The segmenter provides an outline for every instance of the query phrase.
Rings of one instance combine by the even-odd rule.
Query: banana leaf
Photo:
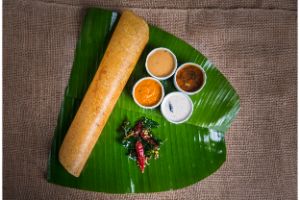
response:
[[[58,161],[58,152],[63,139],[74,117],[82,99],[99,65],[119,16],[117,12],[110,11],[97,8],[89,8],[86,14],[79,39],[77,43],[73,65],[68,85],[65,91],[64,98],[58,118],[48,163],[48,174],[47,178],[49,182],[70,187],[87,190],[111,193],[140,193],[172,190],[188,186],[201,180],[215,172],[226,161],[226,147],[224,135],[239,111],[239,96],[227,80],[213,64],[197,50],[182,40],[150,24],[150,39],[128,82],[117,103],[79,178],[74,177],[67,172]],[[207,83],[201,92],[191,97],[194,105],[194,111],[191,118],[185,123],[177,125],[167,122],[160,113],[159,109],[149,110],[142,109],[135,104],[131,96],[131,90],[134,83],[139,79],[147,75],[144,65],[147,53],[157,47],[165,47],[171,49],[177,57],[179,64],[186,62],[194,62],[200,64],[204,69],[207,75]],[[126,149],[118,142],[119,134],[117,130],[122,122],[126,118],[133,122],[144,116],[159,122],[160,127],[154,130],[154,135],[164,141],[160,149],[160,157],[156,160],[151,160],[149,165],[142,174],[134,161],[126,157]],[[175,91],[172,80],[167,80],[162,82],[167,93]]]

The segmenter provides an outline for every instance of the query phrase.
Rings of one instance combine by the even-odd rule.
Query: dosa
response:
[[[71,124],[60,148],[59,155],[59,161],[67,171],[75,177],[79,177],[81,172],[109,117],[117,101],[129,78],[137,62],[149,39],[149,28],[146,22],[141,18],[129,11],[124,11],[116,27],[97,71],[83,99],[74,119]]]

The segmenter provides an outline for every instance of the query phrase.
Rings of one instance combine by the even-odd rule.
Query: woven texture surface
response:
[[[297,72],[296,27],[297,13],[295,0],[229,1],[185,1],[181,0],[173,1],[160,0],[144,1],[135,0],[131,1],[92,0],[84,1],[61,0],[47,1],[5,0],[3,10],[3,99],[4,103],[3,118],[3,181],[4,199],[181,199],[256,199],[296,199],[297,169],[296,151],[297,147],[297,135],[296,92]],[[149,22],[158,26],[185,40],[209,58],[229,80],[239,93],[241,100],[241,111],[226,136],[227,148],[227,161],[217,172],[204,180],[186,188],[174,191],[148,194],[117,195],[83,191],[51,184],[46,181],[47,160],[59,110],[70,73],[76,44],[85,10],[88,6],[94,6],[119,10],[130,8]]]

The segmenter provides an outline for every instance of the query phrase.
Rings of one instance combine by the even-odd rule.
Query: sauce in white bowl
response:
[[[170,122],[175,124],[179,124],[185,122],[191,117],[193,110],[193,104],[189,96],[181,92],[172,92],[167,95],[162,102],[161,107],[161,112],[164,117]]]

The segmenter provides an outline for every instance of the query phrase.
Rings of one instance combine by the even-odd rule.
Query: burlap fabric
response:
[[[133,0],[129,1],[96,0],[80,1],[67,0],[49,1],[4,0],[3,41],[3,96],[4,104],[3,159],[4,199],[211,199],[255,199],[296,199],[296,150],[297,146],[296,119],[296,22],[297,17],[296,0],[226,1],[213,0],[209,1],[158,0],[146,1]],[[147,194],[117,195],[83,191],[64,187],[48,183],[45,178],[48,154],[59,110],[72,65],[74,51],[85,9],[90,6],[104,7],[118,10],[126,8],[132,9],[151,23],[155,24],[185,40],[202,52],[223,72],[237,90],[241,99],[241,111],[226,136],[228,153],[227,160],[220,170],[204,180],[189,187],[175,191]]]

